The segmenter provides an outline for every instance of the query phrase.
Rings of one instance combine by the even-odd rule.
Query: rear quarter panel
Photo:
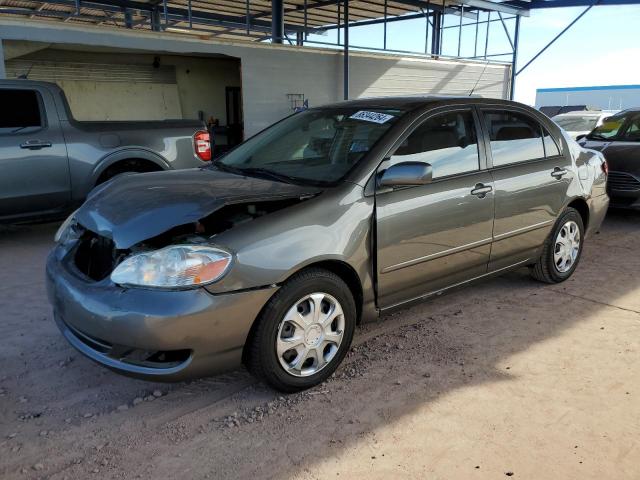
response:
[[[75,201],[81,201],[95,185],[98,178],[109,166],[119,161],[129,159],[143,159],[154,163],[162,170],[200,167],[206,164],[195,156],[193,144],[193,134],[202,126],[197,122],[186,121],[184,126],[162,122],[85,122],[65,121],[63,127],[68,151],[71,176],[72,196]]]

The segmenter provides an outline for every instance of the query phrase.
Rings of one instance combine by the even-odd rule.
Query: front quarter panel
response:
[[[217,293],[257,288],[268,285],[279,284],[304,267],[324,261],[338,261],[349,265],[359,277],[364,293],[363,301],[373,303],[373,286],[371,271],[371,227],[373,211],[373,197],[364,197],[362,186],[346,183],[338,187],[327,190],[315,197],[295,205],[235,227],[211,238],[211,243],[227,248],[234,253],[234,265],[224,279],[207,287],[210,292]]]

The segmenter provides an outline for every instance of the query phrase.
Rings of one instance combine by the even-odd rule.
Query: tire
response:
[[[584,226],[582,218],[578,211],[572,208],[567,208],[565,212],[559,217],[550,235],[545,242],[541,256],[531,269],[532,277],[539,281],[551,284],[560,283],[570,278],[575,271],[580,261],[584,243]],[[570,240],[573,230],[578,232],[577,244]]]
[[[332,374],[343,360],[351,344],[356,324],[356,308],[353,296],[345,282],[334,273],[318,268],[311,268],[294,275],[276,292],[263,308],[248,342],[248,348],[245,363],[251,373],[275,389],[287,393],[304,390],[321,383]]]

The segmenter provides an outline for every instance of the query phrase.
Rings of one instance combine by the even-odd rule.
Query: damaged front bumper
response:
[[[134,288],[122,288],[112,283],[109,278],[99,281],[90,280],[77,270],[62,247],[58,247],[50,255],[47,262],[47,287],[49,299],[53,306],[55,320],[66,339],[81,353],[104,366],[123,374],[155,381],[177,381],[214,374],[238,367],[241,363],[243,348],[252,325],[263,306],[277,290],[276,286],[217,295],[212,294],[203,288],[175,291]]]

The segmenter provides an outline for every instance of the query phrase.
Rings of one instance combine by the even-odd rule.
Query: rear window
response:
[[[0,104],[2,107],[0,110],[0,134],[9,134],[27,130],[39,129],[43,126],[40,108],[40,103],[38,93],[32,90],[8,89],[0,89]]]

